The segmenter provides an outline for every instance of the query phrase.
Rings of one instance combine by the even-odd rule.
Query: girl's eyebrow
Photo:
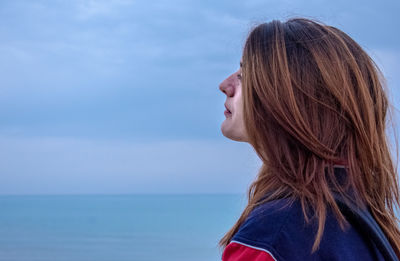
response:
[[[242,67],[242,62],[240,62],[240,67]]]

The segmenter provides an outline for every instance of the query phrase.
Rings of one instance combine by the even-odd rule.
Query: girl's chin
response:
[[[227,119],[222,123],[221,127],[221,131],[222,133],[225,137],[235,141],[246,142],[246,138],[240,133],[238,133],[239,128],[232,125],[229,119]]]

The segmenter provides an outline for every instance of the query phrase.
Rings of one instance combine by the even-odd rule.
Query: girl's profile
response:
[[[255,180],[248,189],[248,203],[238,220],[219,242],[224,249],[222,261],[257,260],[384,260],[377,246],[364,234],[346,219],[336,203],[334,195],[340,195],[347,202],[354,204],[370,213],[383,232],[397,256],[400,257],[400,232],[395,211],[400,202],[397,172],[393,162],[387,137],[385,133],[390,107],[383,75],[373,60],[351,37],[337,28],[312,19],[293,18],[284,22],[277,20],[260,24],[251,30],[245,42],[239,68],[218,86],[226,96],[225,107],[225,119],[221,126],[222,134],[231,140],[249,142],[263,163]]]

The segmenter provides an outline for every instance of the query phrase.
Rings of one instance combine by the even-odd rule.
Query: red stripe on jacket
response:
[[[222,261],[276,261],[276,259],[270,254],[266,251],[261,249],[250,247],[252,246],[245,245],[235,242],[230,242],[226,247],[222,255]]]

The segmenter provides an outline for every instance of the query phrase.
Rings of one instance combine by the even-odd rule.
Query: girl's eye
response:
[[[238,74],[237,75],[238,79],[241,80],[242,78],[242,74],[240,73]]]

